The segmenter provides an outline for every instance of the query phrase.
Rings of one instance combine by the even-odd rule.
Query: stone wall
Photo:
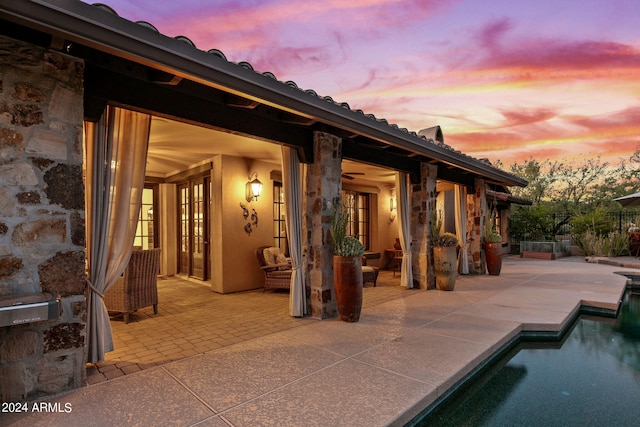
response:
[[[341,177],[342,143],[340,138],[328,134],[317,132],[315,136],[315,156],[314,163],[307,165],[305,196],[305,212],[303,222],[303,233],[305,237],[307,259],[306,278],[312,317],[323,319],[337,316],[337,306],[333,282],[333,265],[331,248],[328,243],[328,236],[331,223],[331,215],[332,207],[337,203],[341,203]]]
[[[430,244],[431,224],[433,213],[436,207],[436,188],[437,166],[425,163],[421,163],[420,183],[412,185],[411,206],[411,233],[413,237],[412,246],[412,262],[414,285],[415,288],[426,289],[435,289],[435,272],[433,264],[433,250]]]
[[[486,270],[486,263],[484,259],[484,252],[482,247],[483,243],[483,237],[485,212],[487,212],[486,191],[486,182],[482,179],[475,179],[475,192],[468,207],[468,214],[473,217],[473,229],[471,230],[470,255],[470,274],[485,274]]]
[[[85,286],[84,221],[84,193],[82,171],[83,63],[68,56],[0,36],[0,181],[0,296],[17,295],[48,290],[61,296],[63,313],[59,321],[47,321],[0,328],[0,401],[22,401],[82,386],[85,374],[84,351],[86,312],[84,293]]]

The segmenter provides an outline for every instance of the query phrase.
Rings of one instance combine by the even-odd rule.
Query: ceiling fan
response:
[[[342,178],[351,180],[355,179],[353,175],[366,175],[362,172],[345,172],[341,174],[341,176]]]

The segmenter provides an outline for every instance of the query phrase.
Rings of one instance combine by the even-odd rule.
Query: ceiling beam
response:
[[[222,103],[215,101],[213,96],[208,99],[185,92],[181,89],[182,84],[175,86],[159,85],[129,77],[88,63],[86,67],[85,80],[85,106],[88,120],[95,120],[101,113],[100,107],[109,102],[158,115],[170,117],[190,123],[206,125],[217,130],[244,135],[253,138],[282,144],[296,148],[303,163],[313,162],[313,131],[299,126],[290,125],[269,118],[264,114],[258,114],[253,110],[242,108],[232,108]],[[108,80],[108,85],[104,84]]]
[[[342,144],[342,154],[344,159],[346,159],[373,165],[385,167],[394,170],[409,173],[413,182],[419,182],[420,170],[420,163],[414,159],[410,159],[406,157],[387,152],[361,143],[357,143],[348,139],[343,139]]]

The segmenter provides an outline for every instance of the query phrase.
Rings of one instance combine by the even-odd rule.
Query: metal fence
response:
[[[546,219],[549,221],[550,227],[548,231],[547,229],[549,235],[571,234],[572,230],[572,215],[568,213],[553,213],[546,215]],[[640,226],[640,212],[627,212],[619,211],[617,212],[608,212],[606,215],[610,220],[615,230],[620,231],[618,232],[626,231],[632,223]]]

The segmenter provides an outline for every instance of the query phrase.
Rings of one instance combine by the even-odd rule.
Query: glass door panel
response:
[[[209,220],[208,209],[210,185],[210,177],[204,176],[179,185],[180,222],[179,237],[179,273],[203,280],[207,280],[209,276],[210,257],[209,252]]]
[[[188,183],[179,185],[178,189],[179,193],[179,222],[180,220],[179,229],[179,265],[178,269],[179,273],[188,275],[190,272],[190,246],[191,234],[190,219],[191,215],[190,202],[190,188]]]

